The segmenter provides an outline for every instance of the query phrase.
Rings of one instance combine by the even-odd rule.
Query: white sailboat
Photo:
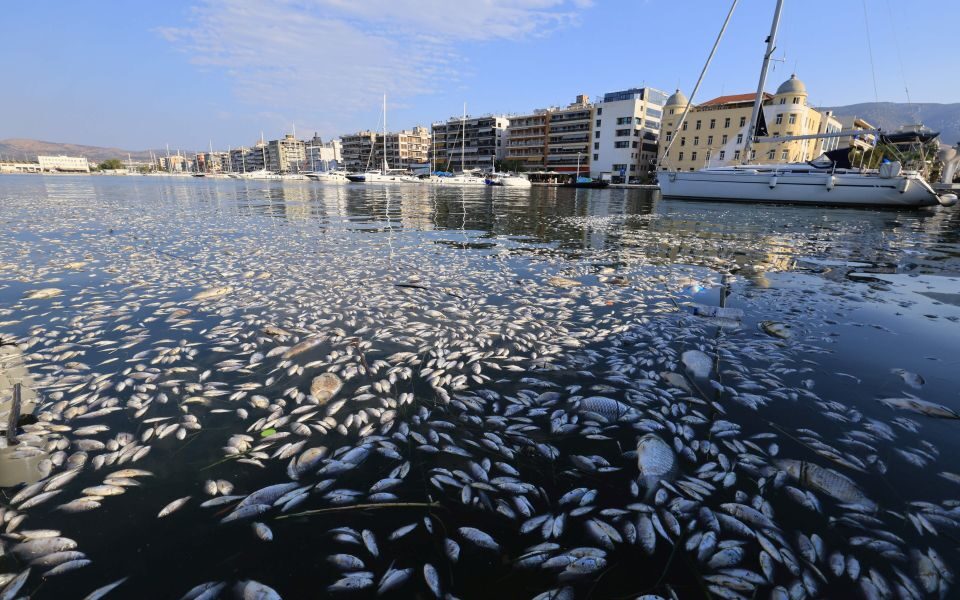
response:
[[[346,176],[349,181],[357,183],[419,183],[419,180],[402,169],[389,169],[387,158],[386,95],[383,96],[383,123],[382,146],[383,150],[382,154],[382,165],[380,171],[373,171],[369,170],[361,173],[353,173]]]
[[[942,201],[918,171],[904,169],[899,162],[886,163],[878,170],[842,168],[831,160],[781,164],[746,164],[751,157],[750,148],[753,143],[768,143],[856,135],[871,132],[862,130],[797,136],[758,137],[758,121],[762,116],[763,92],[782,12],[783,0],[778,0],[762,65],[759,82],[740,166],[706,167],[696,171],[662,171],[658,173],[658,181],[663,198],[728,201],[767,202],[824,205],[912,207],[935,206]],[[679,131],[693,100],[676,125]]]
[[[482,172],[478,172],[470,173],[465,171],[465,132],[466,110],[466,103],[464,103],[463,114],[461,121],[461,172],[457,174],[448,176],[437,176],[431,175],[425,182],[436,185],[468,187],[488,185],[487,179]]]
[[[277,180],[281,178],[281,176],[266,169],[266,147],[263,132],[261,132],[261,150],[263,167],[260,169],[252,171],[247,171],[240,176],[245,179],[266,180]]]

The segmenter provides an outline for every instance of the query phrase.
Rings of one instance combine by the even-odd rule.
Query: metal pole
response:
[[[760,111],[762,107],[764,89],[770,61],[775,48],[776,36],[778,31],[783,5],[783,0],[778,0],[777,2],[769,36],[766,41],[767,47],[762,64],[761,72],[753,109],[750,121],[748,125],[748,134],[745,143],[743,154],[741,157],[741,164],[745,164],[750,160],[749,156],[758,117]]]
[[[18,444],[16,439],[17,425],[19,418],[21,406],[22,390],[22,383],[15,383],[13,387],[13,396],[10,409],[6,433],[7,444],[10,446]]]

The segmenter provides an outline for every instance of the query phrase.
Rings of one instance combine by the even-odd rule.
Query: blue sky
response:
[[[579,92],[595,97],[609,91],[644,85],[689,93],[731,2],[726,0],[162,0],[157,2],[106,0],[47,1],[5,4],[0,33],[5,56],[0,104],[0,139],[17,137],[138,149],[164,147],[194,150],[251,144],[261,132],[273,139],[296,126],[299,138],[318,132],[325,138],[378,125],[382,93],[388,93],[388,127],[405,128],[460,114],[465,101],[470,114],[526,112],[542,106],[568,104]],[[867,101],[907,101],[906,86],[914,102],[960,102],[960,80],[928,54],[952,55],[960,4],[951,0],[787,0],[776,55],[785,59],[776,65],[767,87],[771,91],[795,69],[807,86],[812,104],[835,105]],[[754,90],[774,0],[741,0],[697,100]],[[878,85],[875,93],[867,44],[865,5]]]

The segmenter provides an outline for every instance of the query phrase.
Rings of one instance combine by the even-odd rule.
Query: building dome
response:
[[[689,104],[688,98],[678,89],[667,99],[666,106],[673,105],[685,105]]]
[[[776,92],[777,95],[806,95],[807,93],[805,86],[802,81],[797,78],[795,74],[792,74],[790,78],[779,86]]]

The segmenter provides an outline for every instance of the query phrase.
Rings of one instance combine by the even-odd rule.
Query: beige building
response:
[[[872,148],[876,145],[877,137],[876,133],[871,132],[839,138],[839,148],[845,147],[853,149],[867,150]],[[874,126],[860,117],[853,116],[849,117],[838,117],[844,131],[857,129],[858,130],[876,130]]]
[[[305,143],[298,139],[292,134],[285,134],[284,138],[279,140],[270,140],[267,144],[266,150],[267,170],[279,173],[297,173],[310,169],[306,164],[306,156]]]
[[[692,107],[681,127],[676,129],[689,102],[685,96],[678,90],[666,100],[661,135],[661,153],[673,139],[669,154],[660,157],[661,170],[696,170],[702,168],[740,164],[746,157],[741,156],[748,130],[755,99],[754,93],[722,96]],[[781,84],[774,95],[764,93],[763,110],[769,136],[798,136],[842,131],[841,122],[828,111],[821,112],[807,104],[808,94],[803,83],[793,74],[790,79]],[[752,144],[750,161],[767,164],[802,162],[815,159],[823,153],[841,146],[838,137]]]
[[[532,114],[515,117],[510,117],[504,159],[521,163],[526,171],[545,171],[553,173],[576,174],[579,165],[579,174],[586,175],[590,172],[590,154],[591,128],[594,112],[593,106],[586,95],[578,95],[573,103],[564,108],[553,107],[535,110]]]
[[[431,133],[426,127],[418,126],[410,130],[386,133],[386,155],[388,167],[392,169],[405,169],[418,168],[428,163],[431,140]],[[384,140],[381,134],[371,131],[362,131],[357,133],[342,136],[340,150],[342,154],[343,166],[350,171],[363,171],[367,169],[379,170],[383,162]]]

